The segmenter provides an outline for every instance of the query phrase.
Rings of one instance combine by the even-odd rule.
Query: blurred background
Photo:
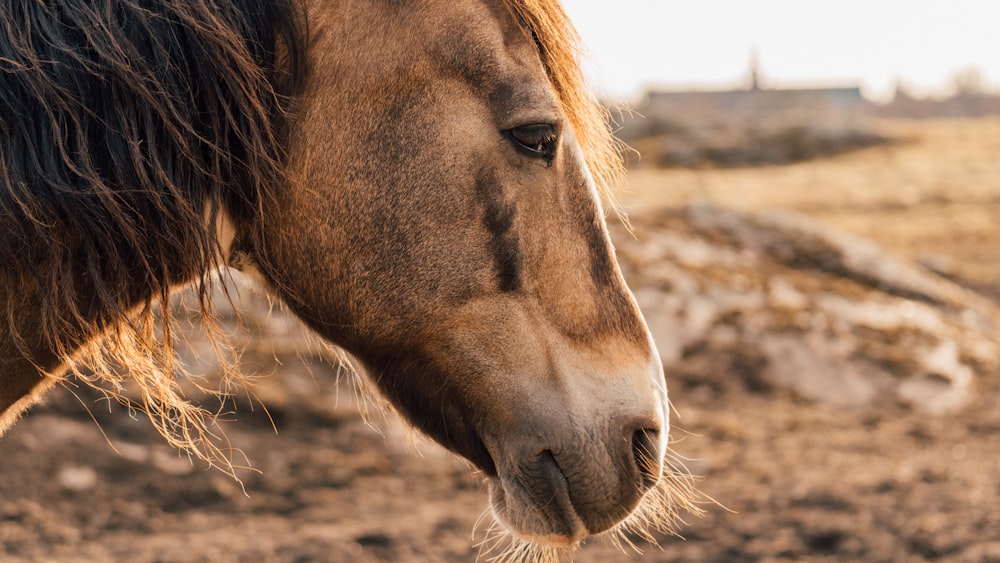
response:
[[[685,515],[679,538],[660,534],[659,547],[634,537],[642,553],[622,553],[598,539],[583,546],[578,561],[1000,561],[1000,338],[1000,33],[1000,4],[978,0],[927,1],[659,0],[567,0],[566,7],[587,43],[588,69],[629,151],[628,185],[620,197],[633,229],[611,222],[621,265],[657,339],[675,409],[673,446],[705,494],[704,515]],[[225,431],[256,469],[237,471],[242,484],[179,455],[164,444],[144,419],[84,388],[59,389],[0,442],[0,561],[475,561],[486,524],[475,525],[487,507],[486,492],[465,464],[408,430],[346,376],[336,353],[309,338],[301,327],[238,279],[242,324],[225,314],[245,371],[261,376],[251,391],[231,399],[239,407]],[[184,360],[209,378],[218,367],[193,326]]]

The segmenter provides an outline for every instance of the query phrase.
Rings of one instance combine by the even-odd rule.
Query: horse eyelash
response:
[[[558,135],[552,126],[547,124],[536,124],[509,129],[505,132],[519,150],[527,156],[534,158],[541,158],[545,160],[547,164],[551,164],[555,155],[555,144],[558,140]],[[544,128],[548,129],[546,133],[542,135],[537,144],[530,144],[526,143],[519,138],[517,134],[520,130],[524,130],[534,128]]]

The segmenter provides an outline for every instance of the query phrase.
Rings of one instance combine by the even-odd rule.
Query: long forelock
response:
[[[608,209],[617,210],[616,194],[624,181],[623,145],[614,137],[609,114],[606,108],[595,96],[589,86],[581,65],[583,50],[581,38],[560,4],[549,0],[502,0],[537,44],[543,63],[566,116],[572,126],[597,189]]]

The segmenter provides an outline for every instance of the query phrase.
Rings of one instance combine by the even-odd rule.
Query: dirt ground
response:
[[[258,386],[269,413],[244,401],[226,428],[230,441],[248,457],[255,469],[239,471],[242,483],[171,451],[141,416],[107,403],[87,389],[58,389],[0,441],[0,561],[261,561],[475,561],[485,532],[486,492],[468,465],[376,412],[364,418],[352,391],[320,357],[260,346],[247,353],[270,376]],[[686,538],[660,537],[660,547],[638,542],[644,553],[622,553],[598,539],[583,546],[577,561],[1000,561],[1000,374],[977,374],[977,398],[957,413],[934,417],[894,404],[851,410],[805,401],[780,390],[749,390],[737,384],[722,394],[704,395],[697,386],[673,385],[675,451],[687,457],[690,470],[701,477],[699,487],[720,505],[705,504],[705,516],[689,516],[680,532]],[[912,139],[910,143],[794,166],[746,170],[642,172],[634,175],[627,207],[678,205],[703,200],[753,209],[782,205],[876,240],[904,257],[934,262],[941,270],[990,296],[1000,296],[1000,165],[1000,120],[893,125]],[[699,377],[694,365],[686,372],[668,374],[668,383]]]

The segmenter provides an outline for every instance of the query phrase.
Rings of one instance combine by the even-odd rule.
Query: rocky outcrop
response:
[[[820,225],[802,216],[783,212],[751,213],[705,205],[635,213],[631,218],[634,235],[619,225],[612,228],[621,265],[654,334],[672,386],[680,385],[708,398],[740,384],[741,390],[788,392],[805,399],[846,407],[866,407],[890,401],[931,413],[944,413],[961,407],[970,396],[978,376],[996,372],[1000,349],[997,308],[989,301],[922,268],[891,257],[872,243]]]

